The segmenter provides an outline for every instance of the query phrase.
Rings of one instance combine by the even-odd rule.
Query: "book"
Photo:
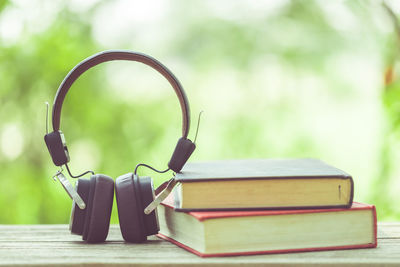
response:
[[[158,212],[160,227],[158,237],[169,241],[199,256],[206,257],[264,254],[345,249],[377,247],[377,234],[376,213],[375,206],[354,202],[350,209],[273,210],[223,211],[178,212],[173,209],[173,200],[170,195],[158,208]]]
[[[175,178],[179,183],[175,192],[175,209],[181,211],[223,210],[270,209],[332,208],[347,208],[351,206],[353,199],[353,178],[345,172],[316,159],[253,159],[251,160],[230,160],[203,162],[190,162],[185,165],[181,172],[176,174]]]

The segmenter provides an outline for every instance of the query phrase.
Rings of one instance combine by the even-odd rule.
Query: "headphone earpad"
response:
[[[147,205],[155,198],[151,184],[151,177],[142,177],[139,179],[132,174],[134,173],[128,173],[117,178],[115,186],[117,204],[120,227],[122,235],[125,241],[129,242],[138,243],[146,241],[148,236],[158,232],[158,222],[155,213],[149,215],[145,215],[144,212],[145,205]]]
[[[78,194],[86,204],[86,208],[85,209],[81,209],[77,206],[75,202],[73,200],[70,219],[69,230],[70,230],[72,234],[81,235],[83,234],[84,225],[88,203],[90,188],[90,180],[86,179],[79,179],[76,183],[75,188]]]
[[[144,210],[155,198],[155,193],[153,183],[151,178],[149,177],[140,177],[139,182],[140,180],[140,187],[142,199],[142,208],[141,210],[144,216],[145,227],[147,236],[157,234],[160,229],[159,228],[157,209],[156,209],[149,214],[148,215],[144,214]]]
[[[109,177],[101,174],[97,174],[92,176],[90,180],[90,185],[88,199],[86,203],[86,207],[85,218],[83,228],[82,239],[90,243],[104,242],[108,234],[109,228],[110,218],[112,209],[114,190],[114,184],[113,180]]]

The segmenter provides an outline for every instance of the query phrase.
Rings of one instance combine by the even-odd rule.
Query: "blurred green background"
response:
[[[395,1],[387,2],[393,15],[378,1],[183,1],[126,1],[0,0],[0,224],[68,223],[71,201],[60,186],[50,178],[58,170],[52,163],[43,140],[45,132],[45,101],[52,103],[57,88],[68,71],[86,57],[105,49],[127,49],[146,53],[158,59],[170,68],[180,80],[186,90],[192,109],[192,129],[189,137],[194,138],[198,112],[204,110],[195,152],[191,161],[219,159],[305,157],[319,158],[350,173],[355,180],[355,200],[376,204],[379,221],[400,220],[400,148],[400,82],[397,69],[400,35],[397,16],[400,6]],[[144,162],[161,169],[165,167],[180,134],[181,117],[178,102],[173,91],[162,77],[147,66],[125,62],[111,62],[92,69],[73,85],[64,105],[61,126],[67,140],[71,157],[70,167],[75,174],[90,169],[115,177],[133,170],[137,163]],[[140,174],[153,176],[156,185],[170,177],[141,170]],[[118,222],[115,204],[111,223]]]

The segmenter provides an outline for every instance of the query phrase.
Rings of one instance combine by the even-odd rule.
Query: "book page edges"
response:
[[[331,176],[327,177],[281,177],[278,179],[273,178],[257,179],[250,178],[240,179],[219,179],[207,181],[195,181],[180,183],[175,190],[174,198],[175,202],[174,208],[178,211],[194,211],[211,210],[215,211],[224,210],[243,210],[266,209],[283,209],[287,210],[294,209],[306,209],[311,208],[315,209],[330,208],[348,208],[352,205],[354,194],[354,182],[351,176],[344,177]],[[326,179],[333,180],[347,180],[344,193],[348,195],[345,202],[331,199],[333,193],[332,188],[329,190],[330,197],[325,200],[320,199],[323,202],[313,202],[308,198],[297,205],[286,205],[289,203],[282,202],[282,204],[275,203],[274,199],[256,200],[256,205],[252,205],[249,201],[241,205],[235,205],[231,202],[226,204],[222,201],[217,199],[215,206],[211,205],[210,199],[202,206],[197,204],[193,204],[194,199],[199,197],[201,190],[206,190],[208,182],[211,182],[209,186],[212,186],[211,191],[217,188],[225,188],[232,194],[234,186],[240,185],[239,198],[243,197],[243,192],[252,189],[246,189],[245,185],[250,184],[260,189],[269,184],[268,180],[276,180],[272,184],[272,190],[281,190],[282,184],[287,183],[293,187],[294,184],[303,183],[309,187],[316,180],[315,184],[320,186]],[[186,196],[192,196],[191,191],[197,188],[198,190],[194,191],[195,197],[190,199]],[[184,203],[191,203],[184,206],[182,200],[185,195],[188,200]],[[331,182],[328,182],[326,188],[332,187]],[[301,193],[295,190],[297,198]],[[206,194],[211,195],[210,190],[207,190]],[[257,201],[265,201],[264,205]],[[321,193],[315,197],[321,198]],[[297,180],[293,183],[289,180]],[[298,201],[292,200],[293,204]],[[259,180],[260,186],[257,185]],[[258,191],[256,195],[260,193]]]
[[[310,252],[317,251],[350,249],[369,248],[373,248],[377,246],[377,242],[373,243],[356,245],[342,246],[321,247],[309,248],[294,249],[280,250],[255,251],[242,252],[226,253],[214,253],[212,254],[202,253],[179,242],[160,233],[155,236],[170,242],[196,255],[202,257],[218,257],[247,255],[270,254],[286,253],[301,252]],[[376,241],[376,235],[375,238]]]
[[[201,257],[217,257],[230,256],[245,255],[268,254],[282,253],[299,252],[308,252],[315,251],[332,250],[345,249],[368,248],[372,248],[377,247],[377,220],[376,209],[374,205],[371,205],[355,202],[352,208],[347,210],[348,212],[359,210],[370,210],[370,217],[372,221],[370,231],[371,237],[370,242],[363,244],[357,244],[338,246],[326,246],[301,248],[281,249],[277,249],[254,251],[231,252],[215,253],[203,253],[185,245],[175,240],[160,233],[157,236],[185,249],[190,252],[195,254]],[[302,213],[317,213],[321,211],[312,211],[310,212],[299,212]],[[330,213],[329,210],[325,210],[324,213]],[[168,207],[172,209],[170,206],[164,204],[163,206]],[[342,209],[338,209],[337,211],[347,211]],[[189,213],[185,213],[189,215],[193,215]],[[300,213],[296,211],[295,213]],[[193,217],[191,218],[198,219]]]

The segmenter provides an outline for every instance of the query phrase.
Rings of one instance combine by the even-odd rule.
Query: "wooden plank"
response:
[[[70,235],[66,225],[34,225],[14,226],[0,225],[0,266],[36,266],[40,265],[57,266],[132,266],[137,265],[144,266],[184,266],[188,265],[195,266],[237,265],[258,266],[269,264],[284,266],[328,265],[333,266],[343,265],[370,266],[379,264],[387,266],[394,265],[400,265],[400,223],[384,223],[378,225],[378,249],[363,249],[330,251],[284,254],[213,258],[200,258],[170,243],[154,237],[149,238],[148,242],[141,244],[127,244],[123,242],[118,225],[111,226],[108,242],[101,244],[84,244],[79,236]]]
[[[397,223],[394,222],[390,223],[379,223],[378,226],[378,238],[382,239],[385,238],[392,238],[390,239],[396,238],[400,239],[400,223]]]

